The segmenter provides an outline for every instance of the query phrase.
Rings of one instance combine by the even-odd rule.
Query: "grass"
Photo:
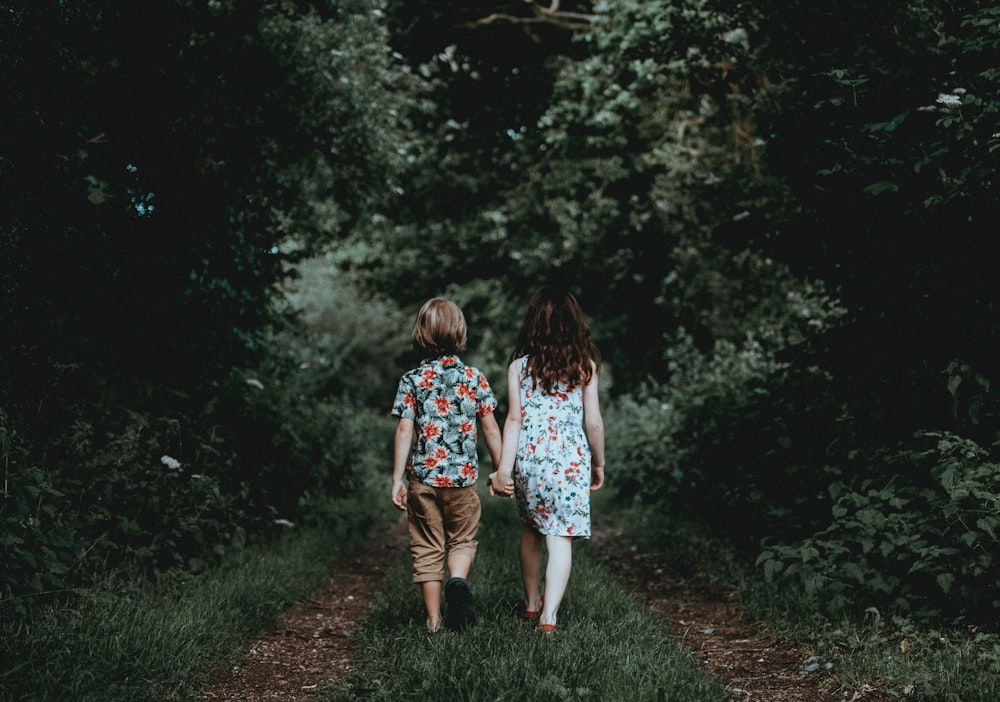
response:
[[[200,576],[174,576],[155,584],[122,578],[110,579],[77,593],[61,604],[37,609],[25,619],[0,623],[0,700],[23,702],[47,701],[100,702],[189,699],[195,693],[208,665],[224,661],[240,650],[247,639],[268,626],[282,610],[316,589],[329,576],[331,559],[357,542],[362,535],[354,531],[360,512],[379,514],[368,495],[360,503],[339,502],[335,508],[345,514],[341,527],[298,529],[268,544],[249,548],[217,569]]]
[[[406,558],[398,564],[366,624],[367,667],[324,695],[327,701],[400,699],[492,701],[534,699],[719,701],[728,700],[720,681],[705,677],[698,665],[589,553],[585,543],[575,545],[573,572],[555,638],[545,640],[514,616],[522,596],[516,555],[519,525],[512,502],[485,497],[480,549],[470,580],[475,592],[481,622],[469,632],[427,634],[421,602]],[[387,521],[396,517],[377,489],[357,503],[337,502],[341,529],[298,529],[268,545],[250,548],[218,569],[200,576],[179,576],[153,584],[118,578],[81,592],[65,603],[38,609],[26,620],[0,622],[0,702],[178,700],[192,699],[208,666],[226,661],[292,603],[311,593],[330,575],[330,560],[356,542],[358,525],[378,514]],[[656,543],[670,565],[682,571],[698,572],[734,590],[750,616],[767,622],[782,637],[830,664],[833,684],[849,696],[868,683],[901,699],[925,702],[994,702],[1000,698],[1000,640],[995,633],[932,630],[870,610],[858,616],[827,619],[815,599],[788,583],[768,583],[697,524],[659,510],[616,507],[607,491],[595,495],[595,513]]]
[[[517,559],[518,522],[513,502],[484,497],[479,551],[470,577],[480,622],[468,632],[425,632],[423,607],[407,561],[400,563],[366,624],[367,668],[327,694],[327,701],[357,700],[488,701],[539,699],[566,700],[674,700],[688,702],[728,700],[721,683],[702,674],[693,656],[668,638],[668,632],[631,598],[611,573],[589,556],[585,543],[576,544],[570,585],[559,614],[559,630],[555,637],[546,640],[515,615],[522,596]]]
[[[1000,637],[995,633],[971,632],[967,629],[937,630],[897,617],[885,616],[861,603],[855,603],[854,613],[842,612],[835,619],[825,614],[820,602],[796,584],[788,581],[767,582],[758,570],[736,558],[726,544],[709,536],[707,528],[661,508],[622,507],[607,503],[600,512],[614,511],[611,519],[655,543],[672,566],[685,571],[698,572],[734,591],[743,607],[752,618],[766,622],[782,638],[815,652],[823,665],[830,664],[833,689],[855,692],[871,685],[901,699],[925,702],[995,702],[1000,699]]]

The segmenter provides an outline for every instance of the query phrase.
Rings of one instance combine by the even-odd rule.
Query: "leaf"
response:
[[[85,180],[88,182],[88,193],[87,197],[88,201],[95,205],[102,205],[109,199],[114,196],[110,195],[108,183],[99,179],[92,175],[88,175]]]
[[[955,580],[955,575],[948,573],[941,573],[936,578],[937,583],[945,594],[948,594]]]
[[[886,191],[893,192],[898,192],[898,185],[887,181],[880,181],[865,188],[864,192],[874,195],[878,195]]]
[[[962,381],[962,377],[958,375],[954,375],[949,377],[947,385],[948,390],[952,397],[956,396],[958,388]]]
[[[996,540],[996,533],[995,529],[996,523],[995,519],[980,518],[976,521],[976,525],[982,530],[988,534],[991,540]]]

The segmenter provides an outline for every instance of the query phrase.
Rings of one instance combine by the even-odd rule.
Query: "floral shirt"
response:
[[[436,487],[466,487],[475,484],[478,476],[477,418],[491,413],[498,404],[486,377],[478,369],[466,365],[456,356],[443,356],[433,360],[427,360],[401,377],[391,414],[415,422],[416,443],[407,469],[417,481]]]

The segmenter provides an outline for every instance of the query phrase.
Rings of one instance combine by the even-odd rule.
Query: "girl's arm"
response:
[[[403,481],[405,471],[411,448],[414,431],[414,423],[412,419],[400,418],[397,425],[394,441],[394,453],[391,498],[394,505],[401,510],[405,510],[407,501],[407,491]]]
[[[591,491],[600,489],[604,482],[605,454],[605,442],[604,425],[599,404],[598,381],[598,374],[596,364],[592,360],[593,372],[591,380],[583,389],[584,422],[587,438],[591,451]]]
[[[508,369],[508,412],[503,429],[501,455],[497,471],[491,477],[491,486],[496,494],[507,495],[513,495],[513,482],[512,475],[522,422],[522,410],[520,402],[520,382],[522,359],[518,359],[511,363]]]

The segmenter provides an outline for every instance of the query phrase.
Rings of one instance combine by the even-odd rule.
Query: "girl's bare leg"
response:
[[[540,623],[555,625],[560,604],[567,587],[572,565],[572,537],[547,535],[545,540],[548,557],[545,580],[545,597],[540,619]]]
[[[540,590],[540,584],[542,557],[542,535],[527,525],[522,524],[520,547],[520,564],[525,596],[525,605],[527,610],[536,612],[541,610],[542,600]]]

